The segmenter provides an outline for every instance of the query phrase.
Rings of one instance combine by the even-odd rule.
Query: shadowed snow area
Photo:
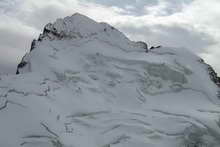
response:
[[[131,41],[114,27],[104,23],[99,23],[79,14],[74,15],[63,19],[59,19],[54,23],[47,24],[38,40],[33,41],[31,51],[25,55],[18,67],[17,75],[0,77],[0,147],[15,147],[19,146],[26,147],[219,147],[220,133],[220,102],[217,96],[219,88],[210,78],[206,65],[201,63],[201,59],[185,49],[165,47],[156,48],[148,51],[139,43]]]

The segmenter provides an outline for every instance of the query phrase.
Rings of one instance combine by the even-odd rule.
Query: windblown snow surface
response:
[[[25,55],[18,70],[20,74],[0,77],[0,147],[116,147],[220,147],[220,101],[216,95],[219,89],[210,79],[205,65],[200,62],[200,58],[183,48],[162,47],[151,50],[147,53],[141,45],[130,40],[115,28],[105,23],[98,23],[80,14],[76,14],[63,19],[59,19],[53,24],[46,25],[44,32],[34,44],[34,49]]]

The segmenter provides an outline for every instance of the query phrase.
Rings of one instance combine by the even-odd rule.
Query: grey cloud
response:
[[[25,45],[33,40],[33,36],[30,36],[30,35],[26,33],[21,30],[16,30],[15,31],[16,25],[15,28],[5,28],[8,26],[4,26],[6,27],[0,28],[0,39],[1,37],[0,42],[1,46],[5,46],[18,49],[23,50],[22,48],[26,48],[29,46]]]
[[[179,12],[183,10],[184,5],[188,5],[194,1],[194,0],[153,0],[112,0],[82,0],[85,2],[90,2],[107,6],[112,6],[121,8],[124,10],[121,14],[141,16],[142,15],[151,14],[151,9],[145,9],[145,7],[150,7],[148,8],[154,7],[158,7],[158,14],[156,15],[162,16],[171,15],[175,13]],[[162,8],[159,6],[163,5]],[[130,7],[127,6],[132,6]]]
[[[199,53],[206,51],[204,49],[211,45],[216,43],[216,42],[209,34],[203,33],[191,28],[192,29],[187,28],[183,26],[174,25],[170,26],[160,25],[155,25],[153,26],[147,26],[139,28],[129,27],[125,27],[121,26],[121,30],[123,30],[123,32],[127,32],[128,35],[133,37],[131,38],[135,40],[140,39],[144,40],[151,44],[152,45],[162,45],[167,46],[184,47],[188,48],[193,51]],[[136,38],[137,35],[137,39]]]
[[[13,74],[15,73],[17,64],[19,63],[22,57],[25,53],[26,51],[24,50],[22,51],[16,48],[5,46],[0,45],[1,58],[0,59],[0,74],[4,73],[8,73]]]
[[[142,0],[116,0],[118,1],[114,0],[101,0],[103,1],[97,0],[82,0],[84,1],[96,3],[109,6],[113,6],[124,7],[128,5],[140,7],[143,7],[147,5],[154,5],[158,4],[158,0],[146,0],[148,1]]]
[[[210,45],[215,43],[215,40],[209,34],[203,33],[200,32],[195,29],[191,28],[187,28],[183,26],[168,26],[159,25],[155,26],[155,28],[159,32],[157,36],[159,37],[156,39],[160,40],[160,42],[166,45],[177,46],[175,45],[182,47],[186,47],[197,53],[200,52],[204,51],[204,48],[208,47]]]
[[[122,14],[131,15],[137,15],[135,16],[145,15],[146,13],[144,9],[144,7],[149,6],[154,6],[159,4],[159,1],[157,0],[82,0],[85,2],[90,2],[107,6],[112,6],[124,9],[125,11],[120,14],[124,15]]]
[[[21,0],[1,0],[0,3],[0,13],[9,13],[14,12],[19,9],[19,6],[24,2]]]
[[[179,1],[175,0],[168,0],[170,1],[166,1],[166,5],[164,9],[160,11],[164,12],[159,14],[163,16],[166,16],[171,15],[175,13],[180,12],[182,11],[185,5],[190,5],[190,3],[191,3],[195,0],[177,0]]]
[[[25,4],[27,0],[11,0],[11,2],[1,2],[0,0],[0,9],[2,6],[2,9],[0,11],[0,16],[1,14],[1,13],[7,16],[18,20],[22,23],[27,26],[32,27],[38,30],[42,30],[43,28],[47,23],[55,21],[57,18],[61,18],[66,16],[69,15],[66,10],[62,2],[53,3],[49,1],[47,1],[43,4],[39,6],[38,5],[30,4],[27,6],[25,6]]]
[[[33,8],[32,13],[30,13],[23,21],[28,25],[32,25],[30,26],[34,27],[39,30],[42,30],[43,28],[47,23],[55,21],[58,18],[64,17],[69,14],[65,13],[65,12],[64,8],[59,7],[58,5],[54,5],[50,4],[51,5],[47,5],[42,8],[38,8],[38,7]]]

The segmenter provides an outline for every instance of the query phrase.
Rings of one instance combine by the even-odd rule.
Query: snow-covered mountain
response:
[[[87,17],[80,14],[76,14],[46,25],[43,32],[38,39],[32,42],[31,49],[23,58],[17,69],[17,75],[0,76],[0,147],[120,147],[220,147],[220,79],[211,67],[198,57],[185,49],[179,48],[159,47],[148,50],[147,44],[143,42],[135,42],[130,40],[122,33],[108,24],[96,22]]]

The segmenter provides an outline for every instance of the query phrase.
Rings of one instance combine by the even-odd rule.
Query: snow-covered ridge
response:
[[[87,38],[96,35],[100,33],[109,31],[110,30],[114,30],[118,32],[117,36],[120,32],[113,27],[105,23],[98,23],[91,19],[86,16],[82,15],[78,13],[73,14],[75,15],[65,17],[64,19],[58,19],[53,23],[48,23],[44,28],[43,34],[41,34],[38,40],[48,39],[52,40],[57,39],[72,39]]]
[[[13,147],[17,146],[28,147],[151,147],[219,147],[220,141],[220,101],[218,95],[219,88],[216,84],[217,76],[200,58],[183,48],[159,47],[148,49],[146,42],[132,42],[118,30],[105,23],[99,23],[79,14],[62,19],[58,19],[55,23],[46,25],[43,33],[38,40],[32,41],[31,51],[26,54],[18,66],[18,75],[0,76],[0,147]]]

